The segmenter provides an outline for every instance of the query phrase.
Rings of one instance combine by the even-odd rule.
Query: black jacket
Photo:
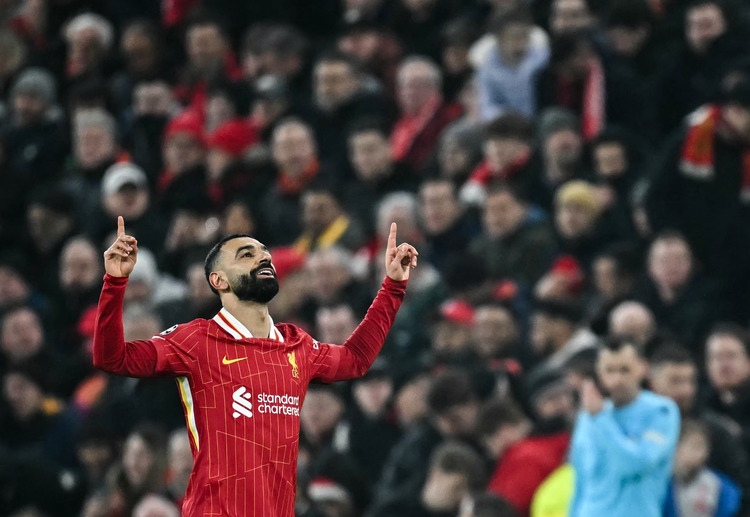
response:
[[[424,422],[405,435],[402,439],[393,449],[383,469],[382,478],[377,490],[373,504],[365,517],[392,517],[412,515],[408,512],[419,505],[419,499],[422,487],[427,478],[430,458],[432,454],[444,440],[438,430],[429,422]]]
[[[727,316],[745,325],[750,312],[745,308],[750,300],[747,289],[750,285],[750,271],[747,266],[750,255],[750,203],[741,197],[743,147],[720,136],[714,137],[714,175],[708,178],[694,178],[684,173],[679,166],[687,129],[682,129],[673,135],[663,149],[650,174],[645,199],[645,206],[652,229],[657,233],[666,229],[677,229],[686,236],[696,258],[708,274],[718,281],[724,293],[724,298],[733,309]]]

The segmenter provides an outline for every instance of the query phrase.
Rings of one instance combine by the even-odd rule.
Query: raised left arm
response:
[[[396,246],[396,224],[392,222],[385,255],[386,276],[377,295],[363,320],[343,345],[319,344],[319,352],[313,361],[313,378],[318,378],[326,382],[349,379],[361,376],[368,370],[381,350],[399,308],[403,300],[410,270],[416,266],[418,253],[414,247],[406,243]]]

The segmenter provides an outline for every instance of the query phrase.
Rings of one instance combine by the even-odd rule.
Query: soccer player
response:
[[[581,412],[577,420],[572,440],[570,459],[575,471],[575,489],[568,515],[572,517],[632,517],[661,517],[672,471],[672,465],[679,433],[680,420],[678,408],[672,400],[640,388],[648,369],[638,347],[630,338],[611,337],[598,352],[596,370],[600,383],[610,397],[605,400],[592,380],[585,380],[581,390]]]
[[[208,254],[204,265],[207,281],[220,298],[223,308],[211,320],[197,319],[168,329],[148,340],[124,342],[122,320],[123,298],[129,276],[137,260],[137,239],[125,233],[123,217],[119,217],[116,241],[104,252],[105,278],[99,302],[93,350],[95,366],[110,373],[139,377],[176,376],[195,462],[182,508],[182,516],[289,517],[294,516],[299,429],[299,414],[310,380],[330,382],[362,376],[374,361],[381,348],[403,298],[410,271],[417,263],[418,250],[406,243],[396,246],[396,224],[392,223],[385,256],[386,277],[365,318],[342,346],[320,343],[293,324],[274,324],[266,305],[280,289],[269,249],[249,235],[232,235],[219,241]]]

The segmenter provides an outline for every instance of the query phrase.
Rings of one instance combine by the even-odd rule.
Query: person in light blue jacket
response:
[[[574,493],[569,510],[570,517],[661,517],[672,473],[673,460],[679,435],[680,421],[678,408],[672,400],[640,388],[648,368],[637,346],[630,338],[617,336],[609,339],[598,352],[596,371],[601,387],[609,396],[605,399],[593,380],[585,380],[581,388],[581,402],[582,410],[577,419],[572,440],[570,459],[575,471]]]
[[[485,60],[477,70],[477,84],[481,120],[488,122],[508,112],[516,112],[528,117],[533,117],[536,113],[535,85],[537,76],[549,61],[550,51],[547,45],[533,45],[532,34],[534,29],[532,13],[525,7],[518,7],[494,16],[490,23],[490,30],[493,34],[497,44],[491,48]]]

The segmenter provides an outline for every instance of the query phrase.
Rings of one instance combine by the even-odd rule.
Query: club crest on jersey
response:
[[[233,402],[232,407],[234,411],[232,417],[236,419],[243,415],[248,418],[252,418],[253,414],[252,412],[253,406],[250,400],[252,397],[251,393],[247,391],[246,387],[242,386],[234,391],[232,396]]]
[[[296,359],[296,355],[294,351],[287,353],[288,360],[289,364],[292,366],[292,377],[295,378],[299,378],[299,373],[297,364]]]

